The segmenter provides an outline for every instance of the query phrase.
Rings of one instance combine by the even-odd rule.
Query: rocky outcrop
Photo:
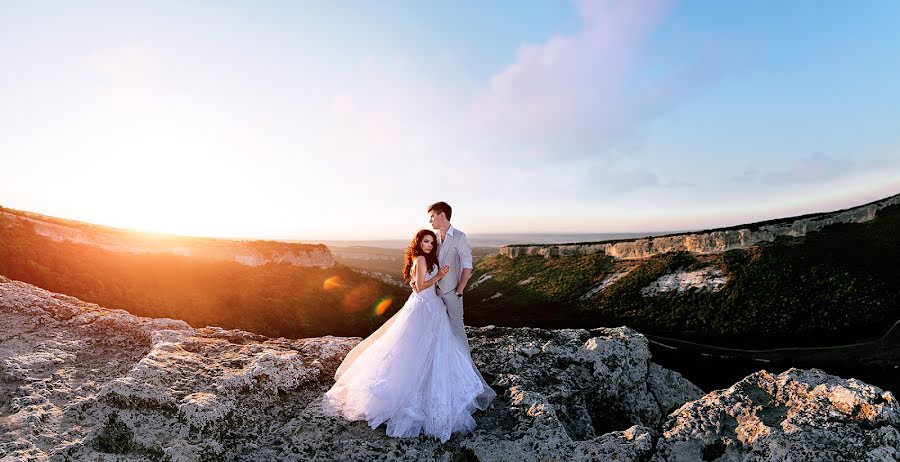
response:
[[[478,430],[465,436],[456,435],[445,445],[432,438],[400,439],[386,437],[383,427],[373,431],[363,422],[348,422],[326,415],[318,400],[333,383],[333,372],[359,338],[272,339],[244,332],[211,328],[193,329],[181,321],[135,317],[121,310],[110,310],[14,281],[0,280],[0,385],[3,389],[0,414],[3,424],[0,452],[17,460],[53,458],[90,459],[111,455],[128,459],[341,460],[446,460],[462,456],[484,460],[587,460],[610,457],[620,460],[645,460],[651,455],[655,431],[668,413],[702,393],[679,375],[651,363],[646,338],[629,329],[566,330],[520,329],[493,327],[469,329],[473,354],[482,372],[500,395],[486,412],[477,412]]]
[[[853,379],[845,380],[820,371],[792,369],[776,376],[763,371],[753,374],[726,390],[711,393],[698,400],[685,404],[667,419],[652,461],[800,461],[900,461],[899,406],[893,394]]]
[[[646,297],[671,292],[683,292],[690,289],[697,289],[701,291],[717,291],[722,289],[728,281],[728,278],[721,269],[711,266],[695,271],[691,271],[677,270],[671,273],[664,274],[647,286],[641,289],[641,294]]]
[[[239,263],[250,266],[259,266],[271,263],[286,263],[294,266],[324,268],[332,268],[335,263],[332,255],[326,246],[321,244],[316,245],[289,243],[270,241],[237,241],[227,247],[226,256]]]
[[[608,287],[612,285],[620,279],[629,274],[630,270],[621,270],[607,276],[598,284],[592,288],[586,293],[580,297],[580,300],[587,300],[606,289]]]
[[[55,241],[87,245],[114,252],[136,254],[170,254],[219,261],[232,261],[250,266],[258,266],[270,263],[284,263],[305,267],[330,268],[335,265],[333,256],[324,244],[305,244],[270,241],[235,240],[208,238],[194,238],[160,234],[144,233],[67,221],[25,212],[0,210],[0,224],[5,223],[9,226],[23,225],[38,235]]]
[[[245,332],[211,327],[195,329],[180,321],[137,317],[0,277],[0,460],[288,460],[305,461],[432,460],[533,461],[556,460],[702,460],[695,456],[729,456],[760,447],[774,448],[785,441],[813,441],[825,450],[837,451],[847,441],[862,444],[862,453],[885,457],[897,451],[898,406],[892,395],[867,385],[814,372],[791,371],[781,376],[754,374],[731,389],[706,395],[674,371],[665,370],[651,361],[646,338],[629,328],[594,329],[468,328],[473,358],[499,396],[485,412],[476,412],[477,429],[442,444],[432,438],[388,438],[383,426],[373,431],[363,422],[348,422],[324,413],[319,400],[332,384],[334,371],[359,338],[326,337],[302,339],[269,338]]]
[[[512,258],[524,255],[559,256],[585,255],[599,253],[604,253],[617,259],[634,259],[645,258],[672,251],[686,251],[699,254],[719,253],[734,249],[744,249],[762,242],[771,242],[780,236],[799,237],[833,224],[844,223],[860,223],[875,219],[879,210],[889,206],[900,204],[900,194],[888,198],[858,207],[832,212],[779,220],[771,223],[730,228],[723,228],[695,233],[689,233],[624,240],[588,243],[532,246],[526,245],[511,245],[500,248],[500,254]]]

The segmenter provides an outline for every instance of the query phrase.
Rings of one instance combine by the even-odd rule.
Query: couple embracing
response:
[[[335,383],[323,398],[323,407],[333,415],[339,415],[351,421],[366,420],[372,430],[386,422],[388,436],[395,437],[415,437],[421,434],[433,436],[445,443],[453,433],[468,433],[477,426],[471,414],[477,409],[485,410],[496,395],[485,381],[472,360],[463,322],[463,291],[472,270],[472,254],[466,235],[450,225],[451,207],[443,201],[428,207],[429,221],[438,234],[425,228],[416,234],[405,254],[404,277],[414,290],[403,307],[377,330],[351,350],[335,373]]]

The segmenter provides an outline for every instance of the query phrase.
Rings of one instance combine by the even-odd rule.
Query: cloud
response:
[[[643,49],[648,37],[665,16],[669,6],[667,0],[631,1],[580,1],[579,10],[584,28],[573,36],[553,36],[542,44],[521,46],[514,62],[493,76],[486,89],[476,97],[471,107],[471,122],[476,133],[511,141],[509,148],[517,156],[532,159],[555,159],[593,156],[612,145],[686,94],[704,70],[706,63],[683,65],[653,78],[654,73],[641,71]]]
[[[468,190],[489,188],[536,198],[567,197],[573,193],[616,195],[662,183],[655,174],[621,166],[611,171],[615,177],[595,175],[602,183],[589,183],[581,190],[582,180],[572,178],[572,171],[586,172],[592,165],[640,155],[647,148],[637,127],[666,110],[707,80],[696,76],[706,68],[680,63],[646,70],[649,62],[642,52],[644,43],[669,10],[668,0],[641,1],[585,1],[578,4],[582,30],[570,36],[556,35],[537,45],[523,45],[514,59],[489,80],[474,88],[451,80],[411,57],[371,56],[329,92],[328,105],[313,132],[315,141],[307,150],[321,154],[322,162],[331,162],[349,183],[366,176],[387,177],[402,171],[410,177],[424,175],[441,183],[453,182]],[[439,165],[452,165],[453,179],[443,178]],[[346,158],[366,159],[348,163]]]
[[[804,158],[798,159],[791,164],[779,169],[772,169],[761,171],[755,168],[748,168],[740,175],[731,178],[734,182],[756,182],[769,185],[779,185],[803,183],[823,183],[852,173],[856,166],[848,160],[832,158],[819,153],[815,153]]]

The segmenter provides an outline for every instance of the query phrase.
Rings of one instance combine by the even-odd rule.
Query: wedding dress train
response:
[[[372,429],[386,422],[387,435],[394,437],[414,437],[424,433],[446,442],[454,432],[468,433],[477,426],[471,415],[476,409],[485,410],[496,395],[478,372],[467,349],[452,332],[445,306],[432,286],[421,292],[411,294],[403,307],[376,331],[351,350],[335,373],[335,383],[323,398],[323,407],[333,415],[340,415],[351,421],[366,420]],[[436,275],[436,267],[425,279]]]

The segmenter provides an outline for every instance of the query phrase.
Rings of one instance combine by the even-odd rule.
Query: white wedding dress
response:
[[[388,437],[415,437],[423,433],[446,442],[454,432],[468,433],[477,426],[471,415],[476,409],[485,410],[496,395],[478,372],[466,347],[453,333],[445,306],[432,285],[424,291],[411,294],[403,307],[377,330],[350,351],[335,373],[336,384],[323,396],[323,408],[333,416],[340,415],[351,421],[366,420],[372,429],[386,422]],[[438,272],[435,267],[425,278],[432,278]]]

